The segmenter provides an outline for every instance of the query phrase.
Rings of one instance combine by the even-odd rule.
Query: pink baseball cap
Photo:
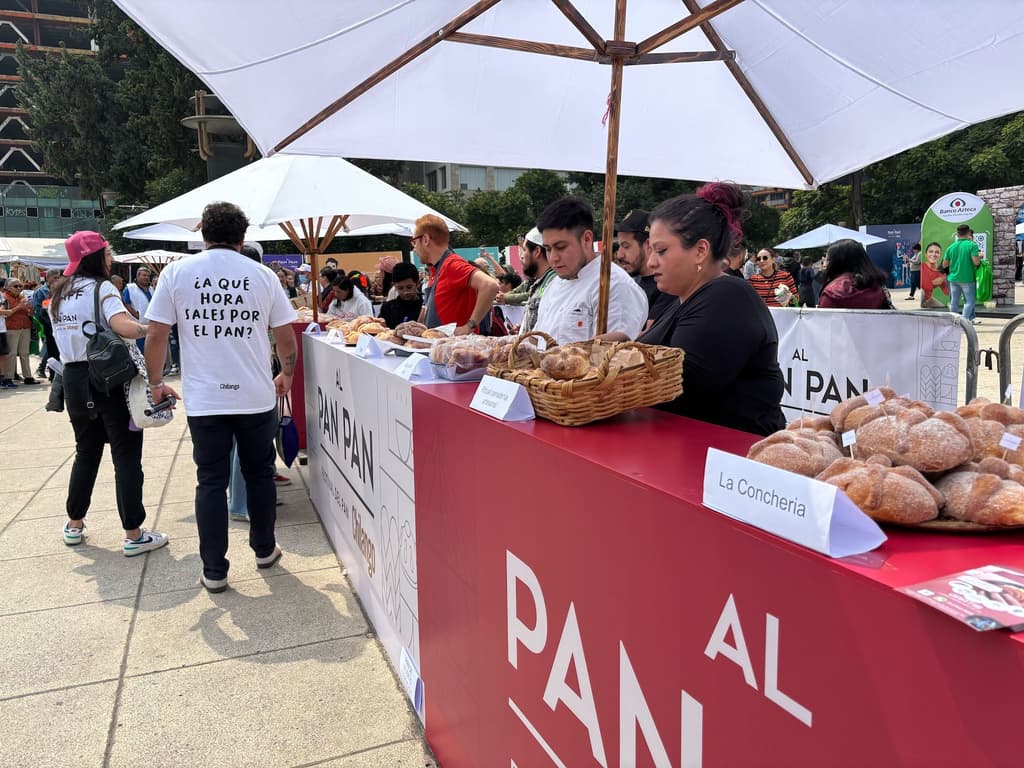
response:
[[[104,249],[110,245],[98,232],[83,230],[74,233],[64,242],[70,264],[64,271],[64,276],[73,276],[83,257]]]

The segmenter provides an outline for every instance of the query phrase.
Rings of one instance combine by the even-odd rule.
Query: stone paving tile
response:
[[[119,676],[134,600],[129,599],[0,617],[0,637],[18,639],[0,644],[0,668],[3,672],[0,684],[0,698],[8,698],[24,694],[114,679]]]
[[[329,569],[298,574],[284,573],[269,577],[237,582],[225,593],[211,595],[201,588],[145,596],[141,599],[128,660],[127,675],[132,676],[147,672],[172,669],[228,658],[285,649],[299,645],[366,634],[370,629],[352,597],[339,567]]]
[[[0,531],[12,520],[16,518],[24,507],[35,494],[33,491],[20,491],[11,493],[0,493]]]
[[[439,765],[425,748],[421,740],[417,738],[371,749],[316,764],[316,768],[438,768]]]
[[[0,535],[0,562],[42,556],[67,554],[70,549],[63,541],[62,532],[63,522],[59,519],[49,518],[27,519],[23,520],[19,518],[10,524]],[[85,551],[97,548],[109,551],[116,551],[120,555],[124,531],[115,512],[91,520],[87,518],[86,540],[72,549]]]
[[[178,502],[165,502],[161,507],[157,528],[172,537],[195,537],[197,533],[193,500]],[[284,503],[276,508],[277,514],[277,527],[318,522],[318,518],[309,501],[307,492],[302,489],[291,491],[278,491],[278,496]],[[229,521],[231,530],[246,531],[248,523],[239,521]]]
[[[49,467],[13,469],[8,471],[5,466],[4,477],[4,486],[7,492],[28,491],[35,491],[44,487],[62,469],[58,465]]]
[[[109,768],[137,768],[140,755],[157,747],[165,765],[234,767],[299,765],[418,736],[411,714],[397,705],[393,690],[384,695],[379,685],[368,689],[363,681],[383,679],[391,674],[376,642],[362,637],[317,644],[125,679],[118,729],[110,758]]]
[[[16,612],[43,610],[121,598],[135,598],[142,573],[143,556],[128,558],[123,555],[119,546],[101,547],[83,544],[75,547],[64,547],[64,552],[50,556],[0,561],[0,582],[5,586],[0,592],[0,616]],[[46,584],[46,589],[38,589],[39,584]]]
[[[284,572],[297,573],[323,569],[338,565],[338,561],[319,522],[278,528],[276,532],[278,542],[285,554],[274,568],[262,570],[256,568],[254,555],[248,544],[247,532],[243,523],[230,531],[228,557],[231,564],[229,582],[234,583],[258,577],[271,576]],[[142,591],[146,594],[192,589],[198,585],[201,563],[198,552],[198,537],[172,538],[167,547],[151,554],[155,561],[147,571]]]
[[[4,471],[15,469],[30,468],[58,467],[74,456],[74,446],[60,446],[13,451],[5,455],[3,462]]]
[[[25,505],[18,517],[23,520],[35,518],[66,516],[65,506],[68,493],[66,484],[48,484]],[[118,521],[115,488],[114,482],[96,482],[92,495],[88,514],[94,521],[98,513],[104,513],[103,517]],[[157,477],[145,483],[143,489],[143,502],[147,510],[148,521],[145,525],[151,525],[162,495],[166,479]]]
[[[71,766],[102,766],[107,738],[107,728],[114,706],[117,684],[113,681],[0,701],[0,721],[4,724],[0,747],[0,766],[31,766],[35,768],[67,768]]]

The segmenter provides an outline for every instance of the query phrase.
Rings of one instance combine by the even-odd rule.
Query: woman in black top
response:
[[[719,263],[734,241],[743,238],[739,221],[744,205],[743,193],[736,185],[715,183],[700,188],[695,195],[678,196],[659,205],[651,214],[650,242],[653,250],[648,262],[654,269],[659,290],[679,297],[679,304],[639,338],[640,342],[678,347],[684,350],[683,395],[662,407],[677,414],[766,436],[786,425],[780,406],[784,380],[777,361],[778,335],[769,310],[750,284],[722,273]]]

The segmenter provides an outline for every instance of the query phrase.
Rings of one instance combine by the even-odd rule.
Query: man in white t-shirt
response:
[[[228,509],[226,495],[229,479],[232,442],[237,442],[239,459],[246,486],[250,524],[249,541],[259,568],[270,568],[282,556],[274,534],[276,493],[274,440],[278,426],[277,398],[290,392],[297,356],[297,341],[291,324],[297,315],[281,289],[276,274],[239,253],[249,223],[244,213],[232,203],[218,202],[205,207],[201,225],[206,251],[166,266],[148,308],[149,329],[145,353],[154,403],[179,395],[162,382],[170,326],[177,324],[181,354],[182,386],[198,474],[195,507],[203,569],[201,581],[209,592],[222,592],[227,586]],[[271,376],[271,351],[267,331],[272,330],[282,371],[274,380]]]
[[[536,224],[543,237],[548,263],[558,276],[546,289],[540,304],[534,330],[547,332],[560,344],[593,339],[596,333],[598,298],[600,278],[600,260],[593,247],[593,212],[589,204],[579,198],[564,198],[551,203],[541,214]],[[613,341],[633,340],[642,331],[648,316],[648,301],[644,292],[622,268],[612,263],[607,331],[601,338]]]
[[[151,281],[153,277],[148,267],[140,267],[136,272],[134,281],[128,284],[122,291],[122,298],[125,306],[133,317],[140,320],[145,318],[147,309],[152,297]],[[139,350],[144,351],[144,340],[136,340]]]

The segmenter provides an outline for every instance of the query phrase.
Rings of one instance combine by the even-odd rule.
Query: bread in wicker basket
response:
[[[594,341],[573,344],[590,354],[596,344],[603,348],[603,352],[590,358],[592,366],[582,378],[559,380],[547,375],[538,367],[516,369],[516,365],[522,365],[523,356],[519,352],[520,346],[543,338],[549,351],[558,347],[557,341],[545,333],[536,331],[517,339],[506,347],[507,355],[502,362],[492,357],[487,374],[521,384],[530,396],[536,415],[565,426],[579,426],[611,417],[626,411],[674,400],[682,393],[682,373],[683,351],[677,348],[643,344],[631,341],[611,344]],[[618,354],[625,350],[636,350],[640,354]]]

